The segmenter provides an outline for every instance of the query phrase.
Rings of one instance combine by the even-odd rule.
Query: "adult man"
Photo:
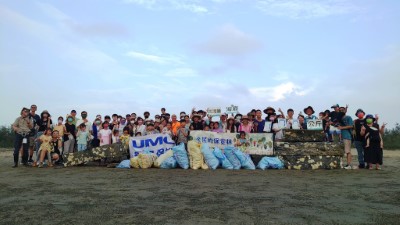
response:
[[[260,109],[258,109],[258,111],[257,109],[255,113],[256,115],[254,120],[254,123],[258,124],[257,125],[257,133],[263,133],[265,125],[265,120],[262,119],[262,113]]]
[[[164,117],[165,119],[166,114],[166,110],[163,106],[163,108],[161,108],[161,117]]]
[[[340,122],[344,116],[344,114],[339,110],[340,108],[338,104],[334,104],[331,108],[335,110],[329,113],[330,120],[330,126],[329,131],[330,129],[330,134],[332,137],[333,140],[335,135],[336,133],[339,137],[339,141],[343,140],[342,139],[340,130],[337,127],[339,126]]]
[[[29,163],[33,163],[33,159],[32,161],[33,154],[36,149],[35,148],[35,140],[37,137],[38,139],[37,134],[38,125],[41,124],[40,117],[37,113],[36,115],[37,107],[34,103],[32,106],[31,104],[31,108],[29,116],[33,121],[33,128],[35,128],[36,129],[32,129],[30,134],[29,141]]]
[[[150,115],[151,114],[147,111],[145,112],[144,113],[144,120],[145,120],[149,119]]]
[[[82,119],[78,120],[77,122],[77,126],[80,126],[82,123],[86,125],[87,131],[92,134],[92,123],[87,119],[88,115],[89,114],[85,111],[82,111],[81,114]]]
[[[352,159],[351,150],[352,132],[354,123],[351,117],[346,115],[346,111],[347,111],[344,107],[340,107],[340,112],[344,115],[340,122],[340,124],[338,127],[339,130],[341,130],[341,134],[343,141],[346,156],[347,160],[347,165],[343,168],[348,169],[352,169],[351,164]]]
[[[72,116],[73,120],[72,124],[76,126],[74,127],[79,127],[80,124],[77,124],[77,121],[80,120],[80,119],[76,117],[77,112],[75,111],[77,110],[71,110],[71,114],[70,115]],[[67,117],[68,119],[68,114]]]
[[[180,122],[177,119],[177,117],[174,113],[171,118],[172,118],[171,125],[172,123],[172,131],[173,135],[175,135],[176,137],[177,131],[178,130],[180,126]]]
[[[27,166],[28,160],[29,137],[30,132],[33,127],[33,119],[29,119],[29,109],[25,108],[24,107],[21,111],[21,116],[16,119],[12,126],[13,129],[16,134],[15,138],[14,147],[14,164],[13,168],[19,167],[18,166],[19,151],[22,145],[23,148],[22,161],[22,162],[24,166]]]
[[[203,124],[201,120],[201,115],[197,114],[194,114],[192,118],[193,119],[193,123],[192,124],[194,128],[194,130],[203,130]]]
[[[357,118],[358,119],[354,120],[354,128],[355,134],[354,141],[354,145],[357,150],[358,156],[359,166],[360,170],[361,168],[365,168],[364,153],[364,144],[365,140],[364,135],[366,134],[361,134],[362,127],[364,127],[366,126],[365,119],[365,113],[362,109],[358,109],[355,114]]]

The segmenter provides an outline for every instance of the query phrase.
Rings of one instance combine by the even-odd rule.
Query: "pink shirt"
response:
[[[99,139],[103,140],[102,141],[102,143],[100,143],[100,146],[112,144],[110,142],[110,136],[112,133],[112,131],[108,129],[107,130],[103,129],[101,131],[100,129],[98,136],[99,134]]]
[[[239,128],[239,132],[242,131],[244,131],[246,133],[251,133],[252,126],[250,123],[247,125],[240,124]]]

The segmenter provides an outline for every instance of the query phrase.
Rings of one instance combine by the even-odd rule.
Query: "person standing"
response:
[[[37,133],[38,125],[42,122],[40,121],[40,117],[37,113],[36,115],[37,107],[34,103],[32,106],[31,104],[31,109],[30,111],[29,118],[33,120],[33,128],[31,131],[29,139],[29,163],[33,163],[33,161],[32,159],[34,151],[36,151],[35,139],[38,138]]]
[[[261,110],[257,109],[255,113],[256,113],[256,116],[254,120],[254,123],[257,123],[257,133],[263,133],[264,131],[265,124],[265,120],[262,119],[262,114]]]
[[[13,129],[16,134],[15,136],[14,149],[14,163],[13,168],[14,168],[18,167],[19,151],[22,145],[23,148],[22,161],[22,165],[27,166],[28,164],[28,157],[29,139],[29,135],[34,124],[33,123],[33,119],[29,117],[29,109],[28,109],[24,107],[21,111],[20,116],[15,121],[12,126]]]
[[[362,128],[366,126],[365,119],[364,120],[365,113],[362,109],[358,109],[356,112],[357,119],[355,120],[354,121],[354,130],[355,134],[354,139],[354,146],[357,150],[359,165],[359,169],[365,168],[365,149],[364,151],[365,141],[364,134],[361,133]]]
[[[66,130],[64,133],[64,149],[63,154],[73,153],[74,151],[76,136],[76,127],[73,123],[74,119],[73,116],[69,115],[68,114],[67,119],[65,126]]]
[[[353,124],[354,125],[352,118],[350,116],[346,115],[346,110],[343,106],[342,108],[341,106],[340,111],[344,115],[338,127],[339,130],[341,130],[341,134],[344,146],[344,148],[347,160],[347,165],[343,168],[348,169],[352,169],[351,163],[352,161],[351,149],[352,135]]]

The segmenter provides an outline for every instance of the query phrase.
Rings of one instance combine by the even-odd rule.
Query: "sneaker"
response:
[[[350,165],[348,165],[343,168],[347,170],[353,169],[352,168],[352,166]]]
[[[30,160],[29,158],[28,163],[33,163],[34,162],[31,158]]]
[[[43,168],[43,163],[39,163],[38,168]]]

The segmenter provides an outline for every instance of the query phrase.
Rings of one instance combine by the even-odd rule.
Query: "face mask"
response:
[[[131,123],[129,124],[134,124],[136,122],[133,120],[129,122]]]
[[[275,120],[275,117],[270,117],[270,121],[271,121]]]
[[[366,120],[367,124],[372,124],[373,123],[373,119],[370,118]]]
[[[359,119],[363,119],[364,117],[364,113],[359,113],[358,116]]]
[[[61,124],[62,124],[63,120],[58,120],[58,123]]]
[[[68,118],[68,122],[73,122],[73,118]]]
[[[85,119],[87,118],[87,115],[86,114],[82,114],[82,118]]]
[[[100,121],[96,121],[96,125],[100,125],[102,123]]]

